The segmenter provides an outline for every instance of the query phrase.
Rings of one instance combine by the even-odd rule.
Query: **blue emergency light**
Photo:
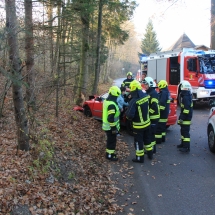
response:
[[[206,88],[215,88],[215,80],[205,80],[204,83]]]

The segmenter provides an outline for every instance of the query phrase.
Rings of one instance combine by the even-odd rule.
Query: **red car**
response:
[[[99,96],[89,96],[89,100],[85,101],[82,108],[80,107],[75,107],[74,109],[76,110],[83,111],[86,116],[90,117],[94,117],[95,119],[102,120],[102,110],[103,102],[108,96],[108,92],[105,93]],[[169,115],[167,123],[167,129],[170,125],[174,125],[176,123],[177,119],[176,111],[177,109],[177,103],[175,103],[174,101],[170,103],[170,108]],[[121,125],[126,126],[127,130],[129,134],[132,134],[132,128],[131,121],[127,120],[125,116],[123,116],[121,120]]]

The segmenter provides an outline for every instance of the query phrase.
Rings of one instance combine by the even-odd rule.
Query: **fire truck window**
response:
[[[180,64],[178,62],[178,57],[170,57],[170,66],[169,77],[169,81],[171,85],[178,85],[178,84],[180,81]]]
[[[193,58],[189,58],[191,59],[188,59],[187,64],[187,69],[190,71],[196,72],[197,68],[197,60]]]

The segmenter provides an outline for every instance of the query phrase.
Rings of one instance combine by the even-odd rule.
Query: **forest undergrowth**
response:
[[[53,98],[48,99],[35,114],[33,120],[31,116],[30,144],[31,150],[27,152],[17,150],[17,143],[16,130],[12,100],[9,96],[5,101],[3,116],[0,120],[0,208],[0,214],[24,214],[41,215],[56,214],[60,215],[103,214],[113,214],[123,209],[116,203],[115,194],[120,190],[117,186],[117,181],[112,180],[111,164],[105,159],[106,137],[104,132],[101,127],[101,122],[94,119],[85,117],[82,112],[72,110],[74,106],[69,99],[65,97],[61,100],[59,110],[59,116],[55,118],[55,102]],[[121,140],[118,140],[117,149],[121,158],[125,157],[129,154],[127,144]],[[105,88],[100,91],[105,91]]]

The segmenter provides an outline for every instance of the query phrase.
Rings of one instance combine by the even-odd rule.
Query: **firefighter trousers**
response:
[[[156,143],[158,143],[158,144],[162,142],[162,139],[165,139],[166,133],[166,127],[167,119],[160,119],[157,125],[155,139],[156,137]]]
[[[150,131],[150,138],[152,147],[156,145],[156,141],[155,134],[156,136],[157,123],[153,123],[155,124],[151,124]]]
[[[108,131],[106,131],[107,141],[106,148],[106,152],[109,154],[114,154],[115,152],[117,138],[117,134],[112,134],[112,131],[110,130]]]
[[[180,131],[181,133],[181,142],[183,146],[183,148],[190,148],[190,125],[180,125],[181,127]]]
[[[148,151],[152,150],[154,148],[151,146],[150,133],[150,127],[146,129],[135,129],[133,130],[134,138],[134,145],[136,153],[136,157],[139,157],[144,156],[144,148],[145,146],[145,150]]]

